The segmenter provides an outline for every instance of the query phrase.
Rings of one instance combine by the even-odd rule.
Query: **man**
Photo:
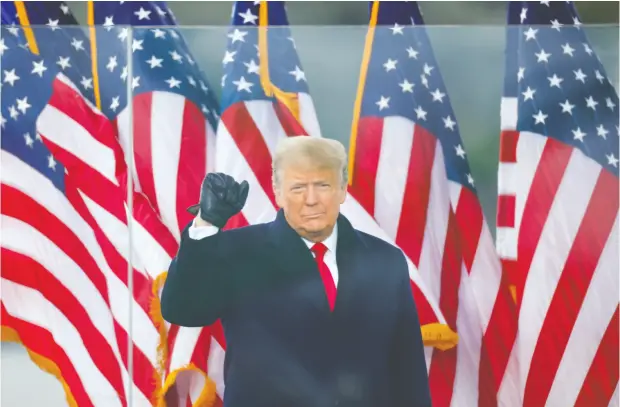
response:
[[[303,407],[344,406],[367,407],[427,407],[431,405],[421,332],[405,259],[399,249],[379,239],[354,229],[339,210],[346,197],[347,161],[345,149],[339,142],[321,138],[291,137],[278,144],[273,161],[273,187],[277,205],[281,208],[273,222],[225,231],[221,231],[228,219],[243,209],[248,193],[248,182],[239,183],[225,174],[208,174],[203,183],[199,204],[189,209],[198,216],[183,233],[179,250],[171,264],[162,295],[162,315],[170,323],[191,327],[206,326],[221,318],[227,341],[224,406],[230,407]]]

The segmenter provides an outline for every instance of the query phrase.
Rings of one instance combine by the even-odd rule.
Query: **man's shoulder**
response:
[[[402,250],[393,244],[375,236],[371,234],[361,231],[357,229],[354,229],[360,238],[363,244],[369,249],[373,251],[380,251],[382,255],[386,255],[398,257],[404,257]]]

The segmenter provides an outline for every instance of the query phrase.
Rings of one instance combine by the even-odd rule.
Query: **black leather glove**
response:
[[[228,220],[233,216],[240,212],[246,202],[249,189],[249,185],[247,181],[240,183],[236,182],[231,176],[221,173],[209,173],[204,179],[202,184],[199,204],[194,205],[188,208],[188,212],[196,216],[200,209],[200,217],[204,220],[219,228],[223,228]]]

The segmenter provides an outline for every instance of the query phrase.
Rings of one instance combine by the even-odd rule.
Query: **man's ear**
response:
[[[348,191],[347,186],[346,184],[342,189],[342,195],[340,204],[343,204],[345,202],[347,195]]]

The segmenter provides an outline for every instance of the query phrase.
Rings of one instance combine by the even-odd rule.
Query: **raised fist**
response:
[[[202,219],[219,228],[223,228],[228,220],[233,216],[240,212],[246,202],[249,189],[249,185],[247,181],[239,183],[234,180],[231,176],[221,173],[208,173],[204,179],[202,184],[199,204],[194,205],[188,208],[188,212],[196,216],[199,210]]]

